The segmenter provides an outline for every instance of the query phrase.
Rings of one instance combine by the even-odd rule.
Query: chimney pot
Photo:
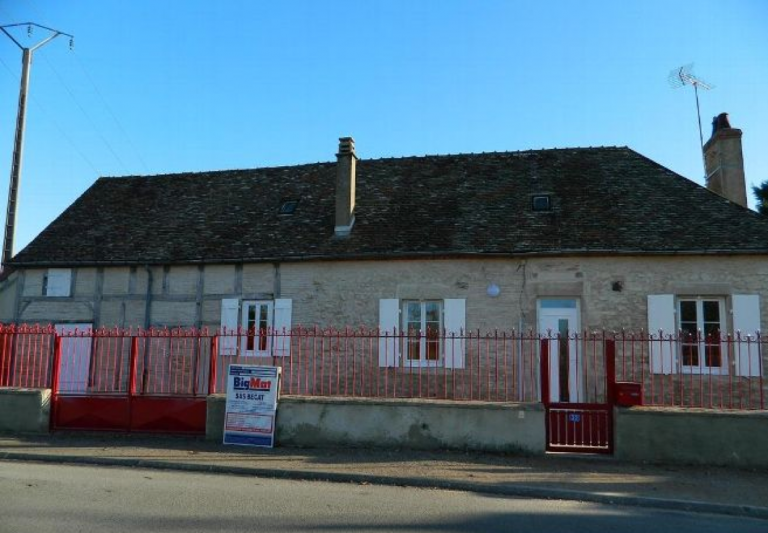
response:
[[[729,118],[728,113],[721,113],[713,118],[712,125],[712,136],[714,136],[716,132],[722,129],[731,129],[731,126],[729,122]]]
[[[343,137],[339,139],[339,154],[355,154],[355,145],[353,137]]]
[[[339,142],[339,147],[337,155],[337,165],[335,219],[335,225],[334,232],[336,236],[348,236],[354,224],[354,215],[356,191],[356,165],[357,159],[353,137],[340,137]]]

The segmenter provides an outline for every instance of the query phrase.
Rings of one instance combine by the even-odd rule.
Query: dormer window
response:
[[[289,200],[283,202],[279,210],[279,215],[290,215],[294,214],[298,204],[298,200]]]
[[[551,211],[552,207],[551,199],[550,195],[534,195],[532,198],[532,210],[535,212],[542,212]]]

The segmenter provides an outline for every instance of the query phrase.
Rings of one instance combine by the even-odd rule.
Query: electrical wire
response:
[[[85,76],[102,102],[102,103],[129,145],[132,149],[144,170],[148,175],[150,172],[149,168],[130,137],[122,125],[120,121],[109,105],[106,99],[96,84],[77,53],[73,51],[76,62],[83,72]]]
[[[100,99],[102,104],[114,122],[118,129],[140,163],[146,174],[150,173],[149,168],[133,141],[114,112],[87,69],[84,62],[80,58],[76,51],[72,49],[72,53],[75,58],[76,62],[93,89]],[[28,5],[42,18],[44,18],[42,12],[32,0],[28,0]]]
[[[66,82],[51,62],[43,55],[43,58],[48,66],[49,66],[72,100],[83,115],[90,124],[93,129],[101,139],[104,144],[116,160],[122,167],[127,174],[129,171],[127,167],[113,148],[111,144],[108,140],[102,133],[83,106],[79,102]]]
[[[35,106],[42,112],[46,119],[50,121],[62,136],[90,168],[99,176],[103,175],[60,125],[47,110],[36,98],[34,94],[30,94],[29,98]],[[20,76],[14,73],[12,69],[0,57],[0,61],[9,73],[18,84],[20,81]]]

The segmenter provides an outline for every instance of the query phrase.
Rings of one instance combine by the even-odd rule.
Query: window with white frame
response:
[[[379,366],[383,367],[402,368],[425,366],[443,367],[447,369],[464,369],[466,343],[464,338],[465,331],[466,299],[455,298],[439,300],[415,300],[383,299],[379,300],[379,346],[378,350]]]
[[[271,331],[273,324],[273,301],[244,301],[242,305],[242,329],[244,334],[241,352],[243,356],[268,356],[271,352]]]
[[[292,300],[284,298],[272,300],[251,300],[241,301],[237,298],[228,298],[221,301],[221,326],[218,333],[219,354],[228,356],[259,357],[271,356],[276,357],[289,356],[291,351],[291,332]]]
[[[757,336],[761,329],[760,294],[732,294],[725,296],[692,296],[668,294],[652,294],[647,296],[648,328],[648,353],[651,372],[655,374],[698,373],[725,374],[732,368],[736,376],[762,376],[763,368]],[[731,341],[726,344],[721,341],[730,331]]]
[[[722,373],[727,371],[726,359],[728,353],[722,348],[721,337],[726,330],[724,323],[724,314],[725,303],[723,298],[679,298],[678,303],[678,319],[680,336],[680,357],[683,371]]]
[[[406,336],[404,341],[405,345],[405,365],[422,365],[437,364],[441,359],[441,343],[443,311],[442,301],[404,301],[403,306],[403,331]]]

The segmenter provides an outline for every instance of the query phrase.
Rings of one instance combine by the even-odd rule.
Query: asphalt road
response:
[[[0,533],[39,533],[151,531],[162,532],[341,531],[411,532],[518,532],[563,531],[596,532],[617,531],[625,533],[663,530],[681,532],[768,532],[768,521],[699,514],[583,503],[500,497],[453,491],[294,481],[150,470],[8,462],[0,462]]]

